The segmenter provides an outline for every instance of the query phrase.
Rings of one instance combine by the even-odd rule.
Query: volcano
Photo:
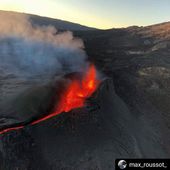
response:
[[[5,170],[25,169],[30,170],[110,170],[114,169],[114,163],[116,158],[169,158],[170,152],[170,140],[169,136],[170,130],[169,126],[170,122],[170,109],[169,105],[170,97],[170,64],[169,52],[170,37],[169,22],[145,27],[139,27],[135,26],[126,28],[105,30],[74,30],[73,34],[84,41],[84,45],[88,58],[78,61],[80,56],[84,58],[83,47],[77,41],[70,41],[72,45],[68,47],[70,40],[74,39],[69,32],[65,35],[69,37],[65,43],[68,46],[63,51],[63,47],[56,50],[47,44],[43,45],[48,52],[48,61],[44,56],[45,50],[41,54],[38,50],[42,47],[41,43],[37,45],[37,38],[35,44],[25,46],[30,49],[38,56],[43,57],[43,61],[37,69],[30,67],[36,64],[32,58],[23,62],[19,66],[14,61],[9,68],[7,64],[0,67],[0,127],[2,131],[6,129],[6,133],[0,134],[0,169]],[[16,50],[14,45],[12,51],[9,55],[13,52],[18,56],[18,51],[24,55],[28,53],[23,50]],[[1,42],[1,47],[5,47],[6,44],[12,46],[12,40],[6,42],[3,38]],[[42,18],[36,17],[34,23],[39,20],[38,24],[41,25]],[[48,67],[44,67],[48,62],[50,56],[53,59]],[[54,29],[50,29],[50,35],[57,34]],[[1,50],[0,52],[8,58],[6,50]],[[32,73],[28,75],[20,74],[26,70]],[[98,69],[103,76],[95,76]],[[48,21],[47,26],[51,20],[46,18],[43,22]],[[19,69],[19,71],[12,67],[15,64]],[[49,52],[57,54],[57,58]],[[18,39],[16,47],[20,45]],[[64,58],[59,56],[64,53]],[[40,60],[35,60],[38,65]],[[31,66],[27,65],[31,60]],[[18,77],[11,73],[17,73]],[[51,78],[47,73],[52,74]],[[69,25],[65,29],[69,30]],[[91,67],[89,63],[94,63]],[[54,70],[54,74],[49,71]],[[12,128],[9,132],[7,128]],[[57,70],[53,69],[57,66]]]
[[[96,90],[100,83],[100,82],[97,78],[97,72],[94,66],[95,65],[91,65],[87,71],[88,72],[84,75],[83,76],[81,80],[77,80],[75,79],[70,81],[63,91],[61,92],[64,93],[59,96],[61,96],[53,111],[47,115],[43,117],[36,120],[31,121],[26,121],[22,123],[17,123],[20,124],[24,124],[22,125],[7,125],[10,127],[2,129],[0,132],[1,135],[8,132],[15,130],[19,130],[24,128],[25,126],[34,125],[49,119],[63,112],[68,112],[72,110],[73,109],[80,108],[84,106],[85,106],[85,102],[87,98],[91,97],[91,96]]]

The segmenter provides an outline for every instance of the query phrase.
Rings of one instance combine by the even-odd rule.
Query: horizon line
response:
[[[0,8],[0,11],[7,12],[12,12],[21,14],[32,15],[36,16],[41,17],[52,19],[57,20],[68,22],[70,23],[79,25],[85,27],[92,29],[103,30],[104,32],[104,30],[119,29],[123,29],[131,27],[148,27],[156,25],[158,25],[170,22],[170,20],[168,21],[163,21],[159,23],[153,23],[146,25],[135,25],[135,24],[133,25],[118,27],[115,26],[107,28],[94,27],[89,25],[87,25],[80,23],[68,20],[66,20],[59,18],[52,17],[39,14],[31,13],[24,12],[12,10],[1,10]]]

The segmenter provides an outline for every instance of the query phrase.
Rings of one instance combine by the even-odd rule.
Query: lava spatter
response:
[[[43,117],[30,123],[27,125],[26,126],[31,125],[34,125],[44,121],[64,112],[68,112],[74,109],[83,107],[85,104],[86,99],[90,97],[96,90],[98,87],[100,83],[100,81],[97,77],[97,73],[96,69],[94,65],[90,65],[90,66],[87,71],[83,76],[81,80],[77,80],[77,79],[71,81],[61,96],[60,100],[59,101],[54,109],[54,111],[46,116]],[[2,134],[10,131],[17,130],[24,128],[25,126],[17,126],[19,127],[13,127],[5,129],[1,131],[0,130],[0,134]]]

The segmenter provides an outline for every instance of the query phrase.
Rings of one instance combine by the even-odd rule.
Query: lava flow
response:
[[[45,120],[55,116],[63,112],[68,112],[72,110],[73,109],[83,107],[85,104],[85,100],[93,94],[97,88],[100,82],[97,78],[96,71],[95,67],[92,64],[89,69],[81,81],[79,80],[73,80],[69,85],[63,94],[57,106],[52,113],[38,120],[31,123],[33,125],[41,122]]]
[[[85,104],[86,99],[90,97],[95,91],[99,85],[100,83],[101,82],[97,79],[97,75],[96,70],[94,65],[91,65],[84,76],[83,76],[82,80],[72,80],[61,97],[61,98],[56,107],[55,107],[53,112],[46,116],[42,118],[32,122],[28,125],[33,125],[37,124],[64,112],[68,112],[74,109],[83,107]],[[1,134],[14,130],[18,130],[19,129],[24,128],[24,126],[17,126],[19,127],[15,127],[2,130],[0,133]]]

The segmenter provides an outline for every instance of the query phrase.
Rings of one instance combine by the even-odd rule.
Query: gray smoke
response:
[[[88,66],[87,57],[83,49],[84,48],[83,43],[80,39],[73,37],[72,32],[58,32],[53,26],[41,27],[32,24],[27,15],[22,14],[10,13],[11,12],[6,13],[0,12],[0,88],[0,128],[6,125],[10,126],[14,123],[17,123],[29,119],[33,116],[46,113],[49,108],[51,108],[51,99],[54,94],[57,96],[53,87],[57,87],[57,81],[63,80],[64,75],[75,72],[83,72]],[[66,81],[61,81],[65,83]]]
[[[57,74],[59,75],[66,74],[71,72],[82,71],[85,69],[87,64],[86,59],[86,55],[83,49],[83,42],[79,39],[73,37],[72,33],[68,31],[60,33],[52,26],[36,26],[31,23],[28,16],[23,14],[21,15],[13,13],[0,13],[0,24],[1,22],[0,31],[0,73],[11,74],[16,77],[28,78],[33,77],[38,75],[42,77],[46,77],[50,78]]]

